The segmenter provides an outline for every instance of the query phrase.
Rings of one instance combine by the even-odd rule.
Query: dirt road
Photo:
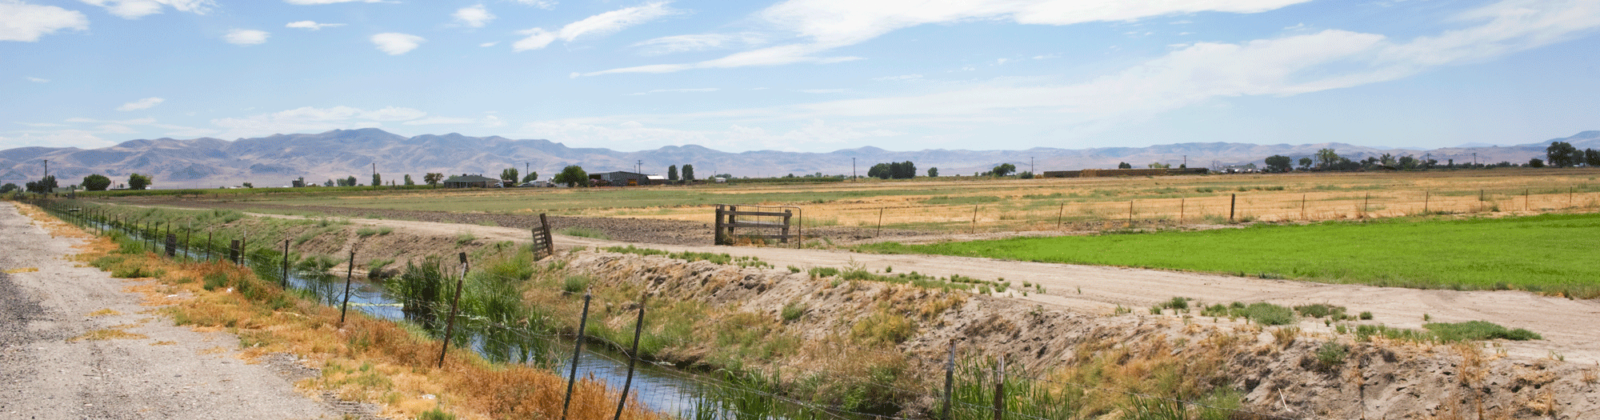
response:
[[[290,419],[341,418],[341,413],[295,392],[291,382],[273,371],[293,368],[293,359],[252,365],[234,356],[239,339],[227,333],[200,333],[181,326],[141,305],[141,297],[124,289],[139,282],[111,278],[107,273],[67,259],[80,239],[53,236],[24,215],[11,203],[0,202],[0,293],[0,419],[134,419],[157,418],[190,419]],[[91,335],[116,339],[84,339]]]

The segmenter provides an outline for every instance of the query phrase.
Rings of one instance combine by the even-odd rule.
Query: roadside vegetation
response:
[[[913,245],[888,242],[856,247],[862,252],[951,255],[1027,261],[1170,269],[1258,277],[1418,288],[1439,288],[1461,290],[1521,290],[1586,299],[1600,297],[1600,267],[1588,263],[1590,250],[1600,248],[1600,214],[1552,214],[1524,217],[1456,219],[1434,218],[1391,219],[1357,223],[1329,222],[1307,225],[1259,225],[1241,229],[1033,238]]]

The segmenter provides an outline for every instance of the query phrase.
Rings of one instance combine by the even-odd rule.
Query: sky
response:
[[[820,152],[869,146],[892,150],[1131,147],[1194,142],[1281,144],[1340,142],[1366,146],[1432,148],[1474,143],[1522,145],[1600,128],[1600,0],[1043,0],[788,0],[782,1],[450,0],[0,0],[0,149],[31,146],[98,148],[134,139],[211,137],[225,139],[373,127],[404,135],[455,133],[557,141],[573,147],[601,147],[629,151],[692,143],[725,151],[772,150]]]

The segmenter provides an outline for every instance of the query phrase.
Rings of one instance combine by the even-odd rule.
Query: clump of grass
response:
[[[893,313],[885,309],[881,308],[855,324],[851,330],[851,337],[859,342],[870,345],[895,345],[903,342],[911,337],[916,331],[915,322],[904,316]]]
[[[800,273],[802,270],[798,267],[794,266],[790,265],[792,266],[787,266],[787,269],[792,273]]]
[[[1347,308],[1340,306],[1335,306],[1323,304],[1301,305],[1293,308],[1302,316],[1314,318],[1322,318],[1327,317],[1334,321],[1340,321],[1351,318],[1345,313]]]
[[[92,330],[78,336],[68,339],[68,342],[89,341],[99,341],[117,339],[144,339],[149,337],[141,334],[127,332],[122,330],[132,325],[125,325],[109,328]]]
[[[786,322],[791,322],[799,319],[805,313],[808,308],[806,304],[796,301],[785,305],[781,311],[781,318]]]
[[[610,240],[609,236],[602,231],[593,228],[573,226],[557,230],[557,233],[564,235],[570,236],[606,240]]]
[[[1321,345],[1316,352],[1316,356],[1318,365],[1321,369],[1326,370],[1344,363],[1348,355],[1348,346],[1333,341],[1329,341]]]
[[[470,244],[477,239],[476,236],[469,232],[459,232],[456,237],[456,242],[458,246],[464,246]]]
[[[1281,347],[1286,348],[1293,344],[1299,335],[1300,333],[1300,329],[1296,327],[1283,327],[1272,330],[1272,335],[1274,336],[1275,340]]]
[[[830,267],[814,267],[807,271],[812,278],[820,278],[836,276],[840,273],[839,269]]]
[[[456,420],[457,416],[451,413],[444,411],[437,407],[433,408],[433,409],[423,412],[418,415],[417,420]]]
[[[1508,329],[1499,325],[1484,321],[1468,321],[1459,323],[1433,323],[1425,324],[1424,328],[1436,335],[1438,340],[1444,342],[1473,341],[1479,340],[1502,339],[1515,341],[1542,340],[1541,335],[1525,329]]]
[[[1369,320],[1373,319],[1373,314],[1369,311],[1364,311],[1359,314],[1359,319],[1362,320]]]
[[[1202,315],[1212,317],[1227,317],[1232,318],[1241,317],[1262,325],[1288,325],[1295,322],[1294,311],[1282,306],[1261,302],[1246,305],[1239,302],[1235,302],[1230,305],[1215,304],[1202,310]]]
[[[385,226],[380,227],[370,226],[364,226],[356,231],[357,235],[362,238],[365,238],[376,235],[387,235],[393,232],[393,228]]]
[[[591,279],[585,276],[577,275],[570,275],[565,278],[562,284],[562,289],[564,292],[574,294],[582,292],[586,290],[591,282]]]

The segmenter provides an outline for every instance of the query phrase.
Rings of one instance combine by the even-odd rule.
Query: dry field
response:
[[[1232,221],[1311,221],[1389,217],[1443,213],[1507,215],[1573,211],[1586,212],[1600,208],[1600,169],[1498,169],[1469,171],[1391,172],[1003,180],[963,178],[945,178],[851,183],[578,189],[572,190],[527,189],[454,191],[359,192],[346,195],[237,197],[226,200],[236,205],[300,206],[384,210],[408,210],[527,215],[542,213],[576,216],[620,217],[712,223],[714,204],[800,207],[806,227],[844,226],[953,233],[1115,229],[1129,226],[1221,224]]]

